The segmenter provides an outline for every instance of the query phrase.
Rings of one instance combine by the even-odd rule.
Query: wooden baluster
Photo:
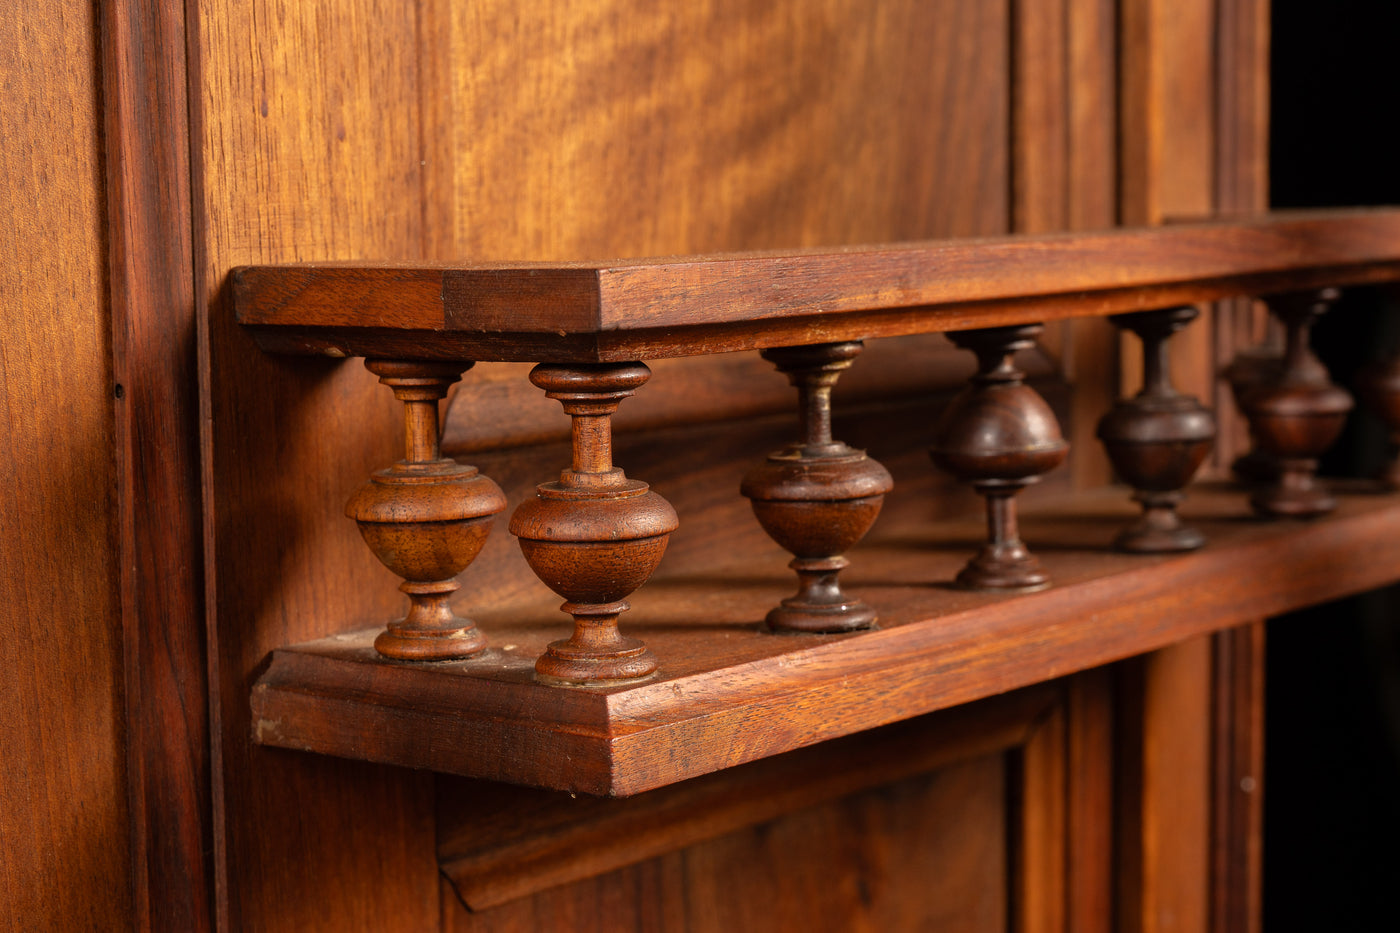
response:
[[[405,405],[405,459],[376,473],[348,502],[345,513],[356,521],[362,535],[379,560],[405,580],[399,587],[411,600],[406,618],[389,624],[374,642],[379,654],[401,660],[443,660],[469,657],[483,650],[486,642],[472,620],[456,615],[447,601],[460,587],[455,577],[476,558],[506,500],[498,486],[474,468],[440,456],[438,402],[473,362],[367,360],[365,364]]]
[[[1282,367],[1272,379],[1246,392],[1241,404],[1261,450],[1279,460],[1279,474],[1275,480],[1252,495],[1251,504],[1262,515],[1290,517],[1312,517],[1335,509],[1335,499],[1316,475],[1317,458],[1336,440],[1354,403],[1349,393],[1332,383],[1326,370],[1307,350],[1312,323],[1340,296],[1334,288],[1266,297],[1271,312],[1286,326],[1286,347]]]
[[[1142,341],[1144,369],[1143,389],[1133,398],[1121,400],[1100,420],[1097,431],[1118,474],[1137,490],[1134,497],[1143,507],[1143,516],[1117,536],[1114,547],[1128,552],[1149,553],[1184,551],[1201,547],[1206,540],[1198,530],[1183,525],[1175,510],[1183,497],[1182,488],[1188,484],[1208,454],[1216,434],[1215,417],[1194,397],[1177,393],[1170,382],[1168,338],[1196,318],[1200,312],[1192,306],[1167,309],[1116,315],[1110,318],[1116,326],[1135,332]]]
[[[620,635],[617,619],[630,606],[624,599],[647,581],[663,556],[671,532],[678,527],[677,515],[668,502],[642,481],[630,480],[611,461],[611,416],[618,406],[650,377],[650,369],[640,362],[619,364],[537,365],[529,377],[550,398],[559,400],[572,419],[572,464],[557,481],[538,485],[536,497],[522,502],[511,518],[510,531],[517,536],[527,562],[544,583],[567,601],[560,608],[574,617],[574,632],[569,639],[553,642],[535,664],[539,680],[567,684],[601,684],[628,681],[652,675],[657,665],[655,656],[641,641]]]
[[[881,510],[884,495],[894,486],[888,471],[874,459],[832,438],[830,403],[831,388],[864,347],[860,341],[764,350],[761,355],[784,373],[798,390],[801,438],[756,466],[744,477],[740,492],[750,499],[758,521],[773,539],[796,557],[789,565],[799,576],[799,591],[766,614],[766,626],[773,631],[843,632],[872,626],[877,618],[873,608],[844,594],[837,575],[850,562],[842,555],[866,534]]]
[[[1281,350],[1266,344],[1240,350],[1222,374],[1230,386],[1237,409],[1243,414],[1243,399],[1256,387],[1274,380],[1282,366]],[[1263,452],[1251,428],[1249,449],[1235,458],[1231,465],[1231,470],[1239,480],[1248,483],[1270,482],[1277,477],[1279,468],[1273,457]]]
[[[941,417],[930,454],[938,465],[970,485],[987,500],[988,542],[957,576],[958,584],[972,589],[1031,590],[1048,586],[1049,578],[1018,536],[1014,495],[1062,462],[1068,450],[1055,417],[1043,397],[1023,382],[1024,374],[1013,365],[1013,352],[1031,347],[1042,326],[1035,324],[949,333],[949,338],[958,346],[976,353],[980,369]]]

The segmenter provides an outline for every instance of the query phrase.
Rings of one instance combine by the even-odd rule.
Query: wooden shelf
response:
[[[685,356],[764,347],[950,331],[1158,308],[1295,289],[1392,281],[1400,277],[1400,208],[1282,213],[1244,219],[1107,231],[804,250],[618,260],[601,263],[379,264],[334,263],[247,267],[233,270],[232,285],[237,316],[266,350],[283,353],[394,358],[567,362],[620,361]]]
[[[256,738],[260,743],[515,783],[602,795],[624,796],[1147,652],[1182,639],[1400,581],[1400,496],[1345,486],[1337,513],[1309,523],[1254,520],[1240,491],[1217,486],[1194,489],[1182,512],[1209,535],[1207,548],[1189,555],[1144,557],[1113,553],[1107,546],[1132,509],[1123,490],[1103,490],[1026,513],[1024,536],[1054,577],[1052,589],[1009,597],[956,590],[947,584],[980,537],[980,522],[929,525],[919,535],[872,540],[852,553],[847,584],[881,611],[879,630],[839,636],[774,636],[757,631],[762,615],[792,587],[781,551],[765,564],[692,571],[673,567],[637,593],[624,627],[644,638],[662,661],[654,680],[608,689],[550,688],[533,682],[531,665],[546,643],[568,630],[551,598],[475,613],[493,648],[469,661],[420,664],[385,661],[371,648],[376,628],[276,650],[252,693]]]

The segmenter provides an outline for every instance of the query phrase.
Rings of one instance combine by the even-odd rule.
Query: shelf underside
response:
[[[1113,553],[1108,545],[1133,510],[1124,490],[1104,490],[1027,512],[1022,534],[1054,578],[1050,590],[1010,596],[960,591],[949,584],[984,530],[978,521],[927,525],[918,535],[872,539],[852,552],[846,587],[880,611],[879,629],[840,636],[774,635],[758,631],[764,613],[795,588],[781,551],[761,565],[663,573],[634,596],[623,630],[645,640],[660,659],[660,672],[647,682],[608,689],[553,687],[533,682],[533,660],[569,627],[551,598],[474,613],[492,647],[469,661],[420,664],[386,661],[373,651],[371,629],[277,650],[252,695],[257,741],[266,744],[514,783],[596,794],[628,795],[1122,659],[1189,637],[1400,581],[1400,497],[1355,486],[1342,493],[1336,514],[1312,522],[1253,519],[1242,491],[1220,487],[1194,489],[1182,513],[1207,534],[1210,544],[1194,554],[1144,557]]]

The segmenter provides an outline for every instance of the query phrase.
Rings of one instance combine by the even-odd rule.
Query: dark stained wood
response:
[[[1197,549],[1206,543],[1203,534],[1181,522],[1176,510],[1183,496],[1183,491],[1207,456],[1216,433],[1215,417],[1192,396],[1178,393],[1171,384],[1168,338],[1198,316],[1198,310],[1192,306],[1116,316],[1111,320],[1125,330],[1132,330],[1142,341],[1144,385],[1136,396],[1121,401],[1099,421],[1098,432],[1119,475],[1135,488],[1134,499],[1143,506],[1143,515],[1115,538],[1115,547],[1129,552],[1152,553]]]
[[[1024,373],[1013,364],[1014,352],[1031,348],[1041,325],[956,332],[951,337],[956,344],[977,354],[978,369],[968,388],[958,395],[945,411],[935,429],[934,444],[930,451],[935,463],[975,489],[986,501],[988,539],[955,580],[966,588],[1007,591],[1040,589],[1049,584],[1049,577],[1021,540],[1017,525],[1016,494],[1062,463],[1069,449],[1047,402],[1024,382]]]
[[[1263,621],[1246,624],[1214,636],[1214,720],[1211,889],[1211,933],[1259,933],[1262,924],[1263,852],[1265,626]]]
[[[535,664],[537,676],[547,683],[576,685],[624,682],[646,677],[656,670],[657,660],[642,641],[620,634],[617,617],[630,607],[626,599],[649,579],[659,564],[679,520],[673,507],[643,481],[628,478],[613,462],[611,416],[651,375],[644,363],[570,367],[541,365],[531,371],[531,381],[551,398],[559,401],[572,420],[571,466],[563,470],[558,481],[543,483],[513,513],[510,526],[532,571],[552,590],[567,601],[559,608],[574,617],[571,637],[550,643]]]
[[[681,571],[654,581],[636,597],[634,630],[664,659],[655,681],[612,689],[562,690],[533,682],[533,660],[551,636],[548,599],[484,611],[477,616],[495,648],[478,660],[409,668],[377,662],[370,631],[278,650],[252,695],[260,742],[489,778],[598,794],[626,795],[1148,651],[1197,635],[1393,581],[1400,564],[1400,500],[1368,494],[1346,496],[1334,517],[1284,528],[1248,519],[1237,494],[1200,489],[1185,508],[1213,542],[1207,549],[1182,555],[1122,555],[1108,548],[1128,509],[1117,491],[1065,502],[1025,522],[1058,586],[1040,593],[1014,596],[967,592],[948,587],[967,544],[981,536],[972,524],[933,525],[894,540],[868,542],[848,572],[883,613],[880,631],[781,639],[757,631],[762,612],[789,585],[782,574],[755,564]]]
[[[721,255],[590,263],[463,265],[308,265],[236,269],[233,288],[239,320],[274,352],[493,360],[620,361],[809,342],[814,334],[827,341],[1029,323],[1193,303],[1233,295],[1400,278],[1400,211],[1381,210],[1272,215],[1257,219],[1079,234],[745,255]]]
[[[866,603],[843,592],[837,575],[850,563],[843,555],[863,538],[875,521],[893,481],[887,469],[864,452],[832,439],[831,392],[837,381],[863,348],[858,342],[767,350],[762,355],[789,376],[799,395],[799,437],[787,447],[771,455],[745,475],[739,491],[751,501],[756,518],[772,538],[795,556],[789,566],[799,575],[799,590],[766,615],[765,624],[773,631],[840,632],[870,627],[877,615]]]
[[[1043,717],[1060,694],[1054,686],[1035,687],[818,745],[624,799],[581,797],[496,783],[443,778],[438,786],[439,859],[446,876],[466,906],[477,912],[555,886],[599,875],[819,804],[995,752],[1019,749],[1041,726]],[[1026,771],[1029,780],[1040,781],[1045,776],[1033,768]]]
[[[114,410],[125,403],[115,399],[110,343],[116,325],[109,311],[106,242],[110,218],[102,180],[104,164],[97,7],[43,0],[13,8],[0,20],[0,69],[6,93],[0,112],[0,239],[7,255],[0,276],[0,473],[0,702],[6,727],[0,731],[0,925],[9,930],[66,931],[85,924],[131,929],[146,918],[145,852],[132,852],[133,835],[145,835],[150,813],[141,808],[150,786],[128,770],[122,605],[122,531],[117,502]]]
[[[127,762],[130,779],[132,862],[137,929],[183,933],[213,929],[214,918],[207,660],[205,646],[195,302],[185,4],[100,3],[109,294],[111,302],[113,391],[120,391],[115,409],[122,631],[124,643]]]
[[[1377,476],[1380,482],[1392,489],[1400,489],[1400,353],[1391,353],[1387,358],[1369,364],[1357,378],[1357,388],[1368,409],[1379,418],[1389,434],[1390,451],[1386,461]]]
[[[700,931],[715,933],[754,929],[797,930],[842,933],[853,930],[928,930],[943,933],[999,933],[1008,929],[1007,760],[1004,754],[991,754],[793,812],[617,871],[476,912],[467,911],[444,885],[444,930],[450,933],[529,933],[540,930],[610,933],[621,930]]]
[[[1245,393],[1240,401],[1260,450],[1277,464],[1278,472],[1251,496],[1251,502],[1259,513],[1277,517],[1313,517],[1335,508],[1335,499],[1316,475],[1318,459],[1339,436],[1354,402],[1349,392],[1333,384],[1325,368],[1307,353],[1312,323],[1340,296],[1336,288],[1269,296],[1270,311],[1286,326],[1287,344],[1278,370]]]
[[[404,580],[400,587],[411,603],[406,616],[390,624],[374,641],[379,654],[400,660],[437,661],[471,657],[484,649],[486,643],[472,620],[457,615],[448,602],[460,587],[456,578],[479,554],[506,500],[498,485],[475,468],[441,455],[438,405],[452,383],[456,383],[470,363],[367,360],[366,364],[404,405],[405,458],[377,472],[350,498],[345,514],[356,521],[363,538],[383,564]]]

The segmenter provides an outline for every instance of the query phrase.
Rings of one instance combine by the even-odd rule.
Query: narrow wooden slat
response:
[[[1060,234],[868,247],[590,263],[477,265],[312,265],[243,267],[232,274],[236,313],[268,349],[281,352],[538,361],[668,357],[767,346],[799,333],[805,342],[917,333],[1093,315],[1316,285],[1382,281],[1400,277],[1400,209],[1277,215],[1256,219],[1069,235]]]
[[[623,796],[1160,648],[1186,638],[1391,582],[1400,575],[1400,496],[1348,495],[1334,516],[1309,524],[1249,522],[1239,495],[1196,491],[1184,511],[1212,540],[1204,551],[1171,558],[1113,554],[1108,546],[1127,512],[1125,496],[1078,497],[1025,522],[1025,534],[1058,584],[1046,592],[1008,597],[958,591],[946,586],[981,531],[972,525],[931,525],[922,533],[870,544],[848,572],[850,589],[880,608],[882,629],[850,636],[774,637],[757,631],[763,611],[788,588],[782,559],[727,568],[674,569],[636,594],[630,631],[645,639],[663,662],[656,680],[609,689],[560,690],[533,682],[532,661],[561,628],[551,599],[483,610],[476,615],[494,648],[478,660],[421,666],[396,665],[376,658],[370,630],[277,650],[253,694],[257,739],[268,744],[567,790]]]

